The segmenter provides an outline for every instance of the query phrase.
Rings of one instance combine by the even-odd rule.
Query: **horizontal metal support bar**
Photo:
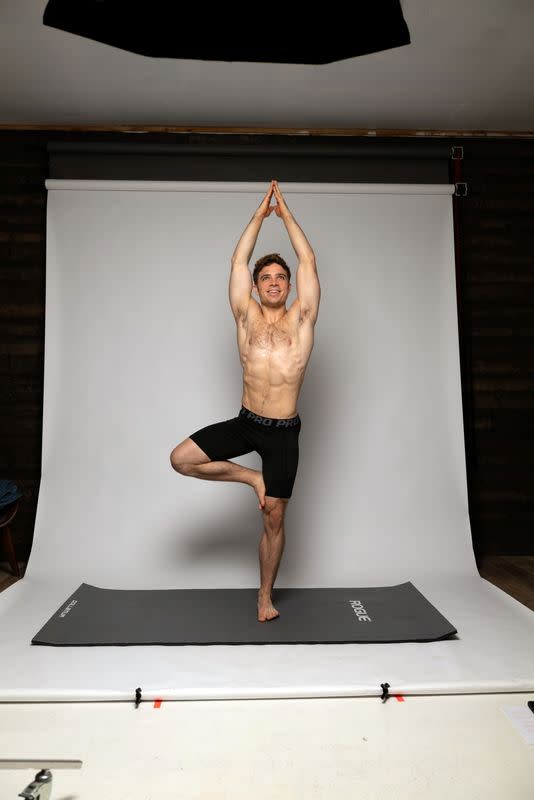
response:
[[[266,191],[266,184],[257,182],[211,182],[197,181],[191,182],[161,181],[79,180],[47,179],[45,185],[48,190],[87,191],[127,191],[188,192],[261,193]],[[282,192],[288,194],[441,194],[453,194],[455,190],[454,184],[385,184],[373,183],[369,184],[347,183],[288,183],[279,184]]]

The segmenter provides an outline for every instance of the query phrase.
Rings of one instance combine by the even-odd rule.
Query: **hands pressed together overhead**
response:
[[[261,214],[263,218],[267,217],[274,211],[278,217],[282,217],[286,216],[290,213],[276,180],[272,180],[268,190],[258,210]],[[274,196],[276,203],[275,205],[271,205],[271,198]]]
[[[276,180],[272,180],[266,193],[240,238],[232,256],[232,264],[248,265],[260,230],[264,219],[274,211],[277,216],[282,219],[299,262],[299,266],[304,263],[312,264],[315,272],[315,258],[313,250],[304,233],[296,221],[286,203]],[[274,195],[275,204],[271,206],[271,199]]]

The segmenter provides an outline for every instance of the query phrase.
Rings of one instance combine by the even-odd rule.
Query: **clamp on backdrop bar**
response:
[[[454,195],[458,197],[466,197],[468,192],[468,187],[467,183],[461,181],[461,162],[464,157],[464,148],[461,146],[453,146],[451,149],[451,158],[453,162],[453,177],[455,189]]]

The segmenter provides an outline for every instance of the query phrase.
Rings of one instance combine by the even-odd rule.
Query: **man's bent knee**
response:
[[[185,466],[185,463],[177,452],[177,447],[171,453],[170,458],[170,462],[173,469],[177,472],[182,473]]]
[[[174,470],[180,474],[183,475],[187,475],[188,473],[188,469],[191,465],[180,463],[173,462],[172,457],[171,459],[171,464]]]
[[[207,463],[211,460],[203,450],[190,438],[188,438],[174,448],[170,455],[170,461],[173,468],[182,474],[186,474],[187,467],[193,465]]]

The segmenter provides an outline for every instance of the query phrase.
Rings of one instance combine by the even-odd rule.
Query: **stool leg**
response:
[[[20,571],[12,539],[11,532],[9,526],[5,526],[2,530],[2,545],[13,573],[17,577],[21,577]]]

